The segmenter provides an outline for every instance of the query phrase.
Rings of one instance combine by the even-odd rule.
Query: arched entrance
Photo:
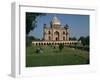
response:
[[[55,33],[54,31],[54,36],[56,41],[60,40],[59,39],[59,32],[57,30]]]

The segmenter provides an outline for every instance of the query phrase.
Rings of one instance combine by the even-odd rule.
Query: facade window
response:
[[[56,38],[56,42],[58,40],[57,36]]]
[[[64,36],[65,34],[65,32],[63,31]]]
[[[63,40],[65,40],[65,37],[63,37]]]
[[[48,34],[51,34],[50,30],[49,32],[48,30]]]
[[[49,40],[51,40],[51,37],[49,35]]]

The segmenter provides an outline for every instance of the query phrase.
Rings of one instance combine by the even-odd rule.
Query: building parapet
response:
[[[82,43],[79,41],[32,41],[32,44],[35,45],[46,45],[51,44],[54,45],[52,44],[56,45],[62,43],[66,45],[69,44]]]

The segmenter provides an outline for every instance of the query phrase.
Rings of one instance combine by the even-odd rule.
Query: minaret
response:
[[[43,40],[46,40],[46,32],[47,24],[44,24],[43,31]]]
[[[66,40],[69,41],[69,27],[67,23],[64,28],[66,29]]]

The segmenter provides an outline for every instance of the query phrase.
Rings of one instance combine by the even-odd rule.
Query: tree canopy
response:
[[[39,16],[44,15],[44,13],[36,13],[26,12],[26,35],[29,34],[30,30],[32,30],[37,26],[36,23],[37,23],[36,18]]]
[[[42,13],[36,13],[26,12],[26,46],[32,45],[31,44],[33,39],[34,40],[40,40],[38,39],[33,36],[28,36],[29,32],[32,30],[36,27],[37,27],[37,21],[36,20],[38,16],[42,16],[46,14]]]
[[[59,45],[59,49],[61,52],[64,47],[64,44],[60,43]]]
[[[78,39],[81,40],[81,41],[83,45],[83,46],[88,45],[89,45],[89,36],[86,37],[82,36]]]
[[[70,37],[69,40],[77,40],[77,38],[75,37]]]

